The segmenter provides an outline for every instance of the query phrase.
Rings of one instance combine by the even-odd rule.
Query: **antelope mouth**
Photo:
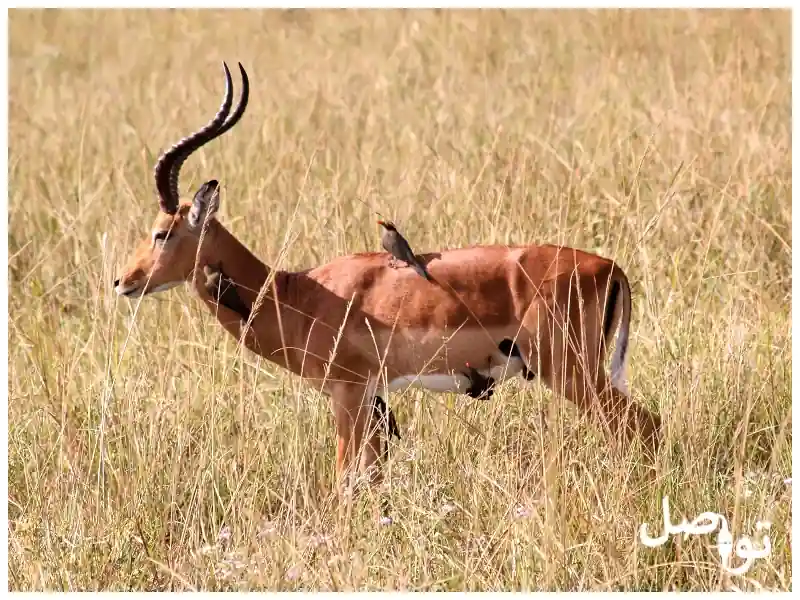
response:
[[[115,290],[118,295],[128,298],[137,298],[143,296],[168,290],[182,283],[179,281],[177,282],[170,282],[153,287],[145,288],[145,285],[132,285],[124,289],[118,282],[115,286]]]
[[[117,295],[126,297],[131,298],[135,298],[143,295],[141,286],[135,285],[130,286],[123,288],[120,284],[116,284],[115,289]]]

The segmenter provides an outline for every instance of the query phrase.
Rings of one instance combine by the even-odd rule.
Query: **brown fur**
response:
[[[578,250],[553,246],[476,246],[420,256],[436,283],[428,282],[411,269],[390,269],[387,253],[365,253],[339,257],[326,264],[301,272],[278,271],[260,306],[254,306],[260,290],[272,272],[216,220],[210,219],[201,251],[197,253],[199,237],[185,222],[191,204],[183,203],[176,215],[158,214],[153,230],[172,229],[172,238],[161,248],[149,238],[141,242],[119,279],[119,290],[146,290],[177,281],[195,281],[194,289],[227,331],[239,339],[245,324],[235,312],[217,303],[204,287],[203,266],[214,264],[236,283],[239,296],[253,311],[249,331],[243,341],[250,350],[304,378],[331,396],[338,440],[336,461],[338,473],[343,476],[364,440],[363,468],[376,462],[380,448],[379,431],[367,432],[373,401],[366,384],[380,374],[381,356],[389,379],[398,375],[449,373],[467,363],[482,370],[502,338],[514,338],[527,364],[550,388],[575,402],[580,408],[600,415],[613,433],[624,441],[641,432],[652,454],[657,446],[659,419],[610,386],[604,365],[606,345],[606,301],[610,283],[614,281],[630,313],[630,288],[624,273],[610,260]]]

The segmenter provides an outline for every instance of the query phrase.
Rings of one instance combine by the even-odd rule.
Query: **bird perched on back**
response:
[[[383,248],[392,255],[393,259],[390,263],[390,267],[397,268],[393,261],[396,258],[404,261],[423,277],[428,280],[433,280],[425,266],[415,255],[406,239],[398,232],[395,225],[390,221],[379,220],[378,222],[384,229],[381,239]]]
[[[495,382],[494,378],[482,375],[478,370],[473,367],[468,363],[465,363],[468,370],[467,375],[470,381],[470,386],[466,391],[467,395],[473,398],[482,398],[489,399],[492,395]]]
[[[217,267],[212,267],[209,265],[205,265],[203,270],[206,277],[205,289],[209,295],[213,297],[216,302],[237,313],[246,321],[250,315],[250,310],[236,291],[236,284],[230,279]]]

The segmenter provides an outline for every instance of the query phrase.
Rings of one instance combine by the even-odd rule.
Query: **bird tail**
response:
[[[432,278],[425,267],[425,266],[417,262],[413,263],[413,267],[421,276],[430,281],[432,281]]]

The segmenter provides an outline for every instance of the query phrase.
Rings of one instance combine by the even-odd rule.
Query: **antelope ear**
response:
[[[219,189],[217,180],[210,180],[201,186],[195,195],[188,216],[188,222],[191,229],[197,229],[201,228],[206,220],[214,219],[219,208]]]

